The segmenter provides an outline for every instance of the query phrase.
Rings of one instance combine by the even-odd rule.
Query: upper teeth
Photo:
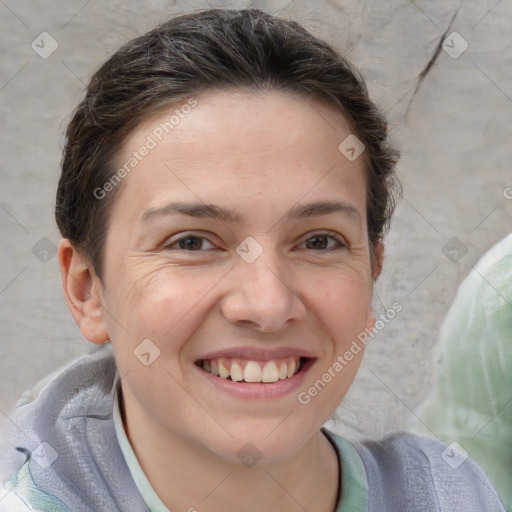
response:
[[[202,365],[203,370],[220,377],[226,379],[230,377],[234,381],[242,381],[254,383],[261,382],[273,383],[291,377],[300,369],[300,357],[291,356],[291,357],[263,362],[259,362],[251,360],[244,360],[236,358],[220,358],[209,360],[203,360]]]

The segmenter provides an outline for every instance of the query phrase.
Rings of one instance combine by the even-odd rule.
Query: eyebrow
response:
[[[197,202],[173,202],[164,206],[148,209],[142,216],[140,221],[144,223],[155,217],[179,214],[199,218],[210,218],[232,223],[242,223],[243,217],[232,209],[221,207],[217,205]],[[284,217],[289,221],[335,213],[340,213],[356,219],[361,224],[362,218],[358,210],[351,204],[341,201],[328,201],[319,201],[303,205],[296,205],[286,213]]]

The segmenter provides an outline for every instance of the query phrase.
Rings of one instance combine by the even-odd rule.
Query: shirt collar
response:
[[[368,512],[368,483],[366,471],[363,460],[354,445],[344,438],[324,428],[320,429],[331,443],[337,454],[340,467],[340,483],[341,495],[336,512]]]
[[[121,414],[119,401],[120,385],[120,379],[115,383],[113,414],[114,424],[118,441],[123,454],[133,479],[144,501],[151,512],[171,512],[161,500],[152,487],[141,467],[137,458],[126,435]]]

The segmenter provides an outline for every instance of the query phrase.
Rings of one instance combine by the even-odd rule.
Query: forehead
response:
[[[163,109],[140,124],[127,138],[117,166],[125,165],[130,159],[134,165],[123,180],[119,207],[135,221],[143,209],[158,207],[172,200],[183,199],[208,202],[229,201],[247,207],[255,201],[279,208],[279,202],[287,203],[288,209],[303,196],[332,199],[340,195],[357,203],[365,202],[365,165],[362,157],[350,162],[339,150],[339,146],[351,133],[350,127],[338,110],[318,100],[276,91],[261,93],[234,91],[214,91],[183,100]]]

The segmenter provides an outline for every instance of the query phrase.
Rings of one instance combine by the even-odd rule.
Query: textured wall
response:
[[[379,314],[398,301],[404,309],[370,344],[362,369],[339,412],[342,422],[336,429],[344,431],[355,427],[372,436],[406,425],[429,390],[435,376],[435,346],[439,326],[462,278],[488,248],[512,230],[512,143],[512,42],[511,37],[512,3],[493,0],[487,1],[322,1],[253,1],[250,5],[300,20],[306,27],[343,49],[363,72],[374,97],[388,115],[395,137],[404,151],[399,170],[405,193],[387,240],[385,268],[376,288],[375,306]],[[62,297],[57,259],[54,253],[60,238],[52,217],[63,133],[69,113],[82,96],[86,82],[97,66],[124,42],[174,14],[209,7],[246,7],[249,2],[191,2],[154,0],[147,2],[107,0],[37,2],[33,0],[0,1],[0,22],[3,34],[0,67],[0,229],[2,234],[0,277],[1,352],[0,365],[0,410],[7,413],[22,391],[62,364],[93,347],[81,338]]]

